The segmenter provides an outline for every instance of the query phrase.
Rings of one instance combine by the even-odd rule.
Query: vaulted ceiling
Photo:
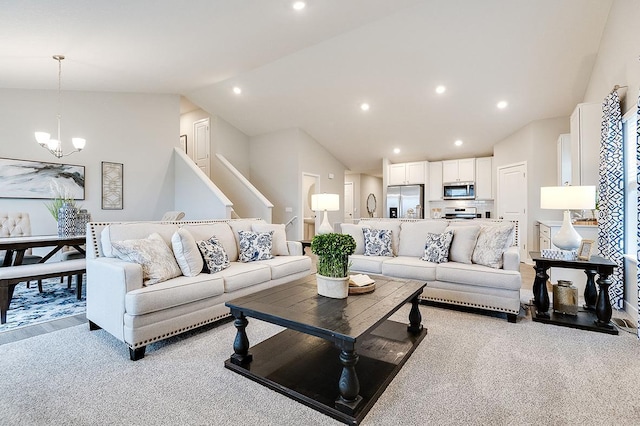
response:
[[[63,90],[104,91],[180,94],[251,136],[294,127],[303,129],[350,169],[364,172],[379,171],[382,157],[396,161],[433,160],[491,155],[493,144],[534,120],[568,115],[584,96],[612,0],[308,0],[301,12],[292,9],[293,0],[165,0],[57,1],[26,0],[1,2],[0,18],[0,88],[56,89],[57,85],[57,64],[50,56],[63,53]],[[447,86],[443,94],[434,93],[437,85]],[[497,102],[507,100],[507,108],[497,109]],[[369,103],[369,111],[361,110],[361,103]],[[462,146],[453,146],[456,139],[463,140]],[[242,90],[241,95],[233,92],[234,86]]]

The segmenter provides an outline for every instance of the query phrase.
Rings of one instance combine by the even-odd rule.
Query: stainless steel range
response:
[[[444,212],[444,219],[472,219],[477,217],[477,207],[445,207]]]

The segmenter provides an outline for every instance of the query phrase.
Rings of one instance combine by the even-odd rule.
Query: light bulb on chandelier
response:
[[[61,116],[60,112],[61,106],[61,61],[65,59],[65,55],[54,55],[53,59],[58,61],[58,102],[57,125],[57,139],[51,139],[51,135],[46,132],[35,132],[35,139],[40,146],[47,149],[52,154],[58,158],[69,155],[73,153],[81,151],[86,146],[86,139],[76,137],[72,138],[72,143],[75,149],[74,151],[64,154],[62,149],[60,133],[61,133]]]

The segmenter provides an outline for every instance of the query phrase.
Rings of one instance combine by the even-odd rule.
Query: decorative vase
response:
[[[72,204],[68,203],[64,203],[59,209],[58,214],[58,237],[68,237],[74,235],[76,231],[76,227],[75,226],[77,214],[77,210]]]
[[[319,295],[331,298],[340,299],[347,298],[349,290],[348,277],[339,277],[341,278],[327,277],[316,273],[317,289]]]
[[[77,214],[75,222],[75,235],[86,235],[86,226],[91,220],[91,216],[86,209],[80,209]]]

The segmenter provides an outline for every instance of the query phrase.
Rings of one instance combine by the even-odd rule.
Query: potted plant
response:
[[[356,245],[354,238],[347,234],[328,233],[314,236],[311,246],[312,253],[318,256],[316,280],[317,280],[318,294],[328,297],[342,299],[348,297],[348,273],[349,263],[348,256],[354,253]]]

